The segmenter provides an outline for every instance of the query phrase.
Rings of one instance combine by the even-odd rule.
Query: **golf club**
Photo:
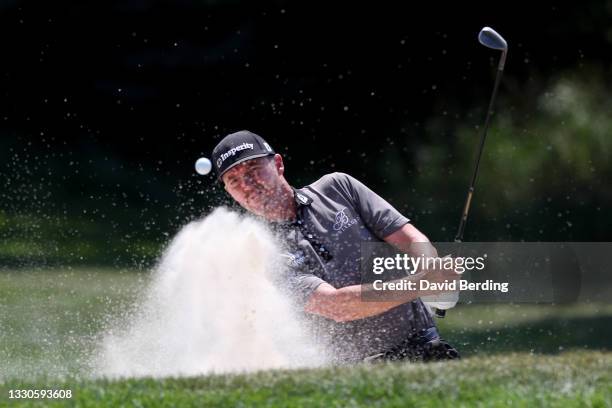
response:
[[[460,221],[457,234],[456,233],[455,242],[462,242],[465,228],[474,190],[475,184],[477,177],[481,158],[491,118],[493,113],[493,109],[497,93],[503,72],[507,54],[508,47],[506,42],[503,37],[490,27],[484,27],[478,35],[478,39],[481,44],[489,48],[502,51],[498,66],[493,90],[487,111],[483,129],[482,131],[474,169]]]
[[[498,89],[504,69],[508,48],[507,42],[502,36],[490,27],[485,27],[479,32],[478,39],[481,44],[489,48],[502,51],[502,54],[500,58],[492,94],[490,100],[481,136],[474,169],[460,221],[457,233],[455,238],[455,242],[462,242],[466,223],[473,196],[475,184],[477,177],[481,158],[489,126]],[[446,311],[442,309],[435,309],[436,316],[441,318],[445,316]]]

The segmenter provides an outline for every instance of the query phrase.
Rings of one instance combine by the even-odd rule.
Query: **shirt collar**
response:
[[[295,201],[298,206],[298,207],[311,205],[310,204],[312,203],[312,199],[305,194],[300,191],[300,190],[293,188],[292,188],[294,192],[294,197]]]
[[[292,226],[299,225],[303,222],[300,220],[301,214],[300,216],[300,211],[302,207],[309,206],[313,200],[305,194],[298,189],[291,187],[294,193],[294,199],[297,205],[297,209],[296,218],[292,220],[279,221],[271,222],[275,225],[281,227],[287,227]]]

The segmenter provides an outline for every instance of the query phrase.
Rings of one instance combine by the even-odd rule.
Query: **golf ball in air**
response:
[[[206,175],[211,172],[212,166],[211,161],[207,158],[202,157],[197,160],[195,164],[195,169],[198,174],[202,175]]]

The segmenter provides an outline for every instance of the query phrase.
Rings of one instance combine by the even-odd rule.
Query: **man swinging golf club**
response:
[[[293,188],[285,178],[285,164],[281,155],[276,153],[264,139],[254,133],[244,130],[226,136],[212,151],[212,163],[227,192],[246,210],[263,218],[282,230],[289,247],[289,267],[281,283],[295,303],[303,310],[315,333],[317,339],[328,347],[334,361],[341,363],[369,360],[420,360],[424,361],[459,358],[458,352],[440,337],[430,313],[419,297],[440,292],[413,290],[402,292],[402,299],[383,301],[363,301],[360,267],[360,243],[365,242],[386,242],[401,250],[410,251],[411,243],[429,243],[427,238],[390,204],[351,176],[341,173],[328,174],[308,186],[298,189]],[[453,270],[426,271],[428,281],[442,282],[458,278]],[[438,256],[433,246],[428,246],[429,256]]]
[[[429,242],[427,238],[391,205],[357,180],[344,173],[332,173],[301,189],[295,189],[286,181],[284,160],[260,137],[248,131],[241,131],[226,136],[213,150],[213,164],[228,193],[245,209],[283,228],[291,248],[289,272],[283,283],[294,300],[310,318],[320,340],[331,348],[333,358],[339,362],[370,360],[434,360],[459,358],[457,351],[440,337],[428,310],[420,298],[437,292],[413,290],[405,291],[401,299],[372,302],[364,302],[363,292],[369,289],[362,281],[360,271],[360,243],[365,242],[385,242],[410,254],[412,244]],[[495,100],[505,63],[508,47],[503,37],[490,27],[484,27],[478,34],[478,41],[488,48],[501,51],[496,78],[478,148],[474,169],[455,241],[461,243]],[[442,282],[458,279],[452,270],[425,270],[427,281]],[[438,257],[434,247],[418,245],[419,251],[430,257]],[[437,315],[444,316],[444,310],[438,310]]]

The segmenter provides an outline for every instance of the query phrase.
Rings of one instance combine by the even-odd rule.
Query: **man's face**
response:
[[[270,214],[278,212],[280,196],[280,191],[282,187],[282,160],[280,160],[281,166],[277,167],[280,158],[268,156],[249,160],[234,167],[227,171],[222,177],[226,190],[242,207],[255,214],[266,218],[270,218]]]

